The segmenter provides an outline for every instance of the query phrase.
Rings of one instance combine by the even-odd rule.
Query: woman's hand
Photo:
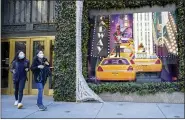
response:
[[[38,68],[43,69],[45,67],[43,65],[39,65]]]
[[[25,71],[28,72],[28,68],[25,68]]]
[[[46,60],[45,63],[46,65],[50,65],[49,64]]]
[[[12,70],[13,74],[17,73],[15,71],[15,69]]]

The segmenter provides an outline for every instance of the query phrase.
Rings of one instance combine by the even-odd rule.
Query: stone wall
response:
[[[155,103],[184,103],[184,93],[176,92],[173,93],[158,93],[154,95],[146,95],[142,96],[135,94],[128,94],[128,95],[117,93],[111,94],[113,93],[103,93],[98,95],[105,101],[108,102],[138,102]]]

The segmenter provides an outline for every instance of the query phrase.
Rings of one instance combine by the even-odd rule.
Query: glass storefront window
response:
[[[51,40],[50,43],[50,62],[51,72],[53,73],[53,69],[54,55],[54,40]],[[52,77],[49,78],[49,89],[53,89],[53,84],[52,82],[53,78],[53,74],[52,76]]]
[[[24,52],[26,55],[26,41],[16,41],[15,44],[15,56],[16,54],[19,50]]]
[[[8,80],[9,66],[9,49],[10,45],[9,42],[1,42],[1,88],[8,88]]]

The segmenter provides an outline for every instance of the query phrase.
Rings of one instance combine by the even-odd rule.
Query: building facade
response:
[[[50,62],[51,66],[51,70],[53,70],[53,56],[54,54],[53,49],[56,31],[55,24],[56,13],[55,10],[56,0],[2,0],[1,6],[2,10],[1,25],[1,66],[1,94],[13,94],[13,84],[12,75],[9,70],[13,58],[18,50],[25,51],[27,59],[29,59],[31,63],[38,49],[42,49],[45,55]],[[30,70],[28,73],[28,80],[26,83],[24,94],[37,94],[37,91],[35,83],[33,80],[33,75]],[[52,95],[53,90],[52,89],[52,79],[49,79],[45,87],[44,94],[47,95]]]

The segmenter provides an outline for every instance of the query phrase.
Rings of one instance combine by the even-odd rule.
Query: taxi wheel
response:
[[[132,82],[130,83],[135,82],[136,82],[136,78],[133,80],[129,80],[126,82]]]
[[[159,79],[161,76],[161,72],[157,72],[156,74]]]
[[[94,83],[96,84],[100,84],[101,82],[101,80],[95,80]]]

